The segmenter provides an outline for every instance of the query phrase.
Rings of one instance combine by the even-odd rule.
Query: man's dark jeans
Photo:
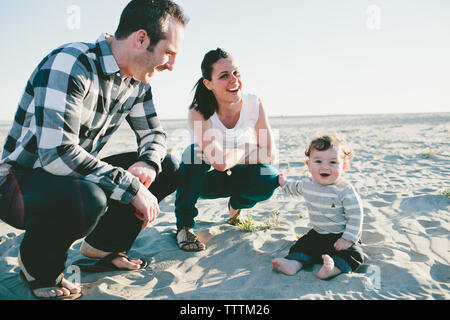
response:
[[[134,214],[136,209],[130,204],[126,205],[114,200],[109,199],[105,193],[97,184],[72,177],[52,175],[41,169],[13,169],[6,181],[0,188],[0,218],[14,227],[26,230],[20,248],[21,259],[26,269],[34,278],[44,281],[53,281],[65,268],[68,251],[73,242],[81,238],[86,237],[85,241],[95,248],[105,251],[128,251],[137,237],[141,229],[142,223]],[[151,185],[149,191],[160,201],[176,190],[178,184],[179,166],[178,160],[168,154],[162,164],[162,171]],[[137,161],[137,153],[132,152],[110,156],[102,160],[112,165],[126,169]]]

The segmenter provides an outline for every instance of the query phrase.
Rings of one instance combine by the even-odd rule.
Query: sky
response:
[[[175,0],[191,19],[185,30],[185,38],[173,71],[166,71],[155,74],[151,81],[155,105],[160,119],[186,119],[188,107],[193,97],[192,88],[201,75],[200,65],[206,51],[220,47],[229,52],[236,60],[243,78],[243,90],[259,95],[268,116],[291,116],[431,112],[450,112],[450,0],[207,0]],[[16,0],[3,2],[0,14],[0,62],[3,75],[0,79],[0,121],[12,121],[27,80],[38,63],[53,49],[65,43],[77,41],[94,42],[102,32],[115,33],[121,12],[129,0]]]

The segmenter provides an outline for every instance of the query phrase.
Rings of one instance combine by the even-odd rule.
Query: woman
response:
[[[194,98],[189,110],[189,124],[192,131],[193,144],[185,150],[180,168],[180,181],[176,194],[175,211],[177,223],[177,241],[180,248],[186,251],[197,251],[207,248],[196,236],[191,229],[195,226],[194,218],[199,214],[195,204],[199,198],[211,199],[229,197],[228,208],[230,216],[229,223],[235,225],[239,223],[240,209],[251,208],[258,202],[269,199],[278,186],[278,174],[269,164],[274,162],[275,154],[271,130],[261,102],[255,95],[243,94],[241,76],[234,60],[228,53],[219,48],[206,53],[201,65],[202,76],[195,86]]]

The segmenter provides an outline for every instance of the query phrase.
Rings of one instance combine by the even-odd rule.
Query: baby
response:
[[[310,221],[313,228],[290,248],[289,253],[285,258],[275,258],[272,262],[273,268],[287,275],[294,275],[301,269],[317,263],[323,264],[316,276],[321,279],[327,279],[344,272],[356,271],[363,263],[363,253],[361,248],[358,244],[362,233],[363,215],[362,201],[352,185],[343,179],[343,175],[353,157],[353,153],[344,140],[336,136],[329,136],[320,136],[312,140],[305,154],[308,158],[306,162],[310,175],[295,181],[288,181],[282,173],[279,177],[279,183],[283,191],[291,195],[303,195],[309,211]]]

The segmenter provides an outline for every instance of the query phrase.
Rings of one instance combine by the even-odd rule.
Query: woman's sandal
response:
[[[206,245],[200,241],[196,235],[192,232],[192,229],[185,226],[177,230],[176,238],[179,248],[185,251],[201,251],[206,249]],[[187,249],[187,248],[192,245],[196,245],[196,249]],[[179,235],[184,231],[184,235],[185,236],[181,235],[181,239],[179,239]]]
[[[232,217],[231,217],[226,221],[230,224],[234,226],[237,226],[242,223],[242,221],[240,217],[241,209],[239,209],[236,214]],[[230,213],[231,209],[231,205],[229,200],[228,205],[228,210]]]
[[[42,281],[38,280],[30,280],[32,281],[27,280],[25,274],[21,270],[19,274],[21,279],[30,290],[34,297],[41,300],[74,300],[80,298],[82,295],[82,293],[75,293],[68,295],[64,295],[52,297],[45,297],[37,296],[34,292],[34,290],[45,288],[51,288],[53,287],[62,288],[62,281],[65,276],[61,273],[59,277],[52,283]]]

